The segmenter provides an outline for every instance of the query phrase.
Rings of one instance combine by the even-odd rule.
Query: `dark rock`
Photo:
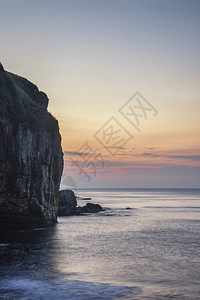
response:
[[[30,251],[30,249],[28,245],[27,244],[24,248],[25,253],[26,252]]]
[[[88,213],[96,213],[100,211],[104,211],[104,210],[99,204],[87,203],[86,206],[81,207],[77,207],[75,211],[74,212],[75,215],[78,215]]]
[[[4,70],[4,69],[1,63],[0,64],[0,72],[3,72]]]
[[[63,190],[59,191],[59,199],[58,212],[58,216],[67,216],[72,215],[74,214],[76,209],[77,203],[76,197],[73,191],[71,190],[65,189],[67,190]]]
[[[129,210],[132,208],[128,207],[125,209]]]
[[[86,206],[82,207],[75,207],[77,208],[73,211],[73,215],[82,215],[89,212],[86,210]]]
[[[47,112],[48,99],[45,93],[39,91],[37,87],[26,79],[5,71],[0,64],[0,229],[11,229],[48,226],[56,222],[55,203],[58,198],[59,187],[63,166],[63,156],[61,146],[61,138],[59,132],[58,122]]]
[[[98,204],[88,203],[84,206],[82,207],[78,207],[77,205],[77,201],[78,197],[76,197],[73,191],[68,189],[64,190],[59,191],[59,197],[58,212],[58,216],[62,216],[81,215],[87,213],[94,213],[105,210]]]
[[[91,198],[87,197],[85,198],[81,198],[78,200],[91,200]]]
[[[91,203],[87,203],[86,205],[86,209],[88,213],[93,213],[101,211],[103,211],[103,208],[98,204]]]

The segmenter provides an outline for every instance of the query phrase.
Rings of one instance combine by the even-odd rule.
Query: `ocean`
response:
[[[0,248],[0,299],[21,299],[25,300],[46,299],[80,299],[84,300],[95,299],[166,299],[200,299],[200,189],[84,189],[75,191],[78,197],[92,197],[91,202],[100,204],[106,210],[96,214],[89,214],[82,216],[59,217],[58,222],[54,227],[1,233]],[[88,201],[78,200],[78,205],[83,206]]]

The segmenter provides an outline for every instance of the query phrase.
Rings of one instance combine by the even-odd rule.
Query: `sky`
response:
[[[200,91],[199,87],[200,77],[200,1],[194,0],[56,0],[0,0],[0,60],[6,70],[27,78],[48,95],[50,101],[48,109],[59,121],[65,163],[61,187],[88,188],[94,187],[165,188],[199,188],[200,176],[200,117]]]

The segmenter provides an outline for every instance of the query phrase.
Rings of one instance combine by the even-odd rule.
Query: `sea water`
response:
[[[22,299],[26,300],[39,299],[166,299],[200,299],[200,190],[176,189],[83,189],[75,192],[79,197],[92,197],[91,202],[99,204],[107,210],[96,214],[88,214],[83,216],[59,217],[58,224],[51,228],[1,233],[0,248],[0,299]],[[87,201],[78,200],[78,205],[83,206]]]

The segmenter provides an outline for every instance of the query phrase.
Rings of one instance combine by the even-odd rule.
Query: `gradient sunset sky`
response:
[[[0,0],[0,60],[6,70],[25,77],[37,85],[39,89],[47,93],[50,100],[49,111],[59,120],[65,163],[62,187],[150,187],[154,188],[163,187],[200,187],[200,40],[200,1],[194,0],[89,0]]]

